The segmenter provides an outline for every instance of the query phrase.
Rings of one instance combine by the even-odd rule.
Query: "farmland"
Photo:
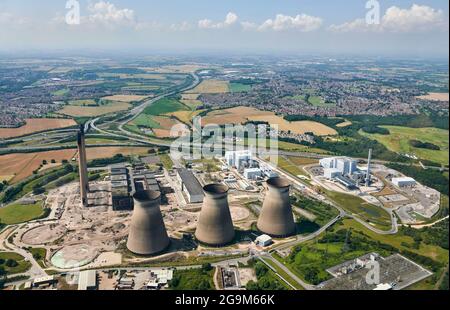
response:
[[[128,103],[141,101],[147,98],[147,96],[131,95],[112,95],[114,96],[109,96],[101,98],[103,100],[113,101],[124,102]]]
[[[32,175],[35,170],[39,169],[45,159],[49,163],[53,160],[60,163],[63,160],[71,160],[76,154],[76,150],[56,150],[52,151],[33,153],[24,153],[1,155],[0,158],[0,177],[10,178],[10,182],[15,183],[24,179]]]
[[[77,125],[72,119],[66,119],[40,118],[38,119],[26,119],[26,125],[16,128],[0,128],[0,138],[9,138],[32,134],[33,133],[45,131],[53,129],[65,128]]]
[[[416,98],[425,100],[438,101],[449,101],[449,93],[429,93],[429,94],[421,96],[416,97]]]
[[[84,106],[68,105],[63,108],[56,113],[63,114],[68,116],[77,117],[93,117],[107,114],[122,111],[127,110],[132,106],[128,103],[124,102],[109,102],[103,105],[95,106]]]
[[[312,121],[301,121],[289,122],[272,112],[267,111],[263,111],[253,108],[240,106],[238,107],[228,109],[212,111],[202,120],[202,125],[211,124],[216,124],[220,125],[229,124],[241,124],[250,121],[254,121],[267,122],[271,125],[278,125],[278,129],[284,131],[290,131],[296,134],[303,134],[307,132],[312,132],[317,135],[334,135],[338,133],[335,130],[323,124]]]
[[[171,138],[170,134],[172,127],[178,124],[182,124],[177,119],[181,120],[182,122],[189,123],[190,119],[190,115],[194,113],[194,112],[176,99],[169,98],[165,98],[157,101],[145,109],[143,113],[129,123],[127,124],[127,128],[136,133],[142,133],[141,128],[148,131],[144,134],[153,135],[158,138]]]
[[[361,134],[376,140],[387,147],[389,150],[400,153],[414,154],[421,159],[429,160],[435,162],[447,165],[449,163],[448,159],[449,151],[449,131],[447,130],[435,128],[414,128],[395,126],[380,126],[390,131],[389,135],[375,134],[370,134],[360,131]],[[418,140],[422,142],[426,142],[431,143],[440,147],[440,150],[435,150],[413,147],[410,143],[411,140]]]
[[[32,153],[23,153],[3,155],[0,156],[0,178],[8,180],[12,183],[16,183],[32,175],[35,170],[39,169],[44,159],[49,163],[54,159],[57,163],[61,163],[62,160],[70,161],[71,159],[76,157],[77,152],[76,149],[68,149],[64,150],[60,150]],[[148,148],[142,147],[96,147],[87,149],[87,158],[90,160],[101,158],[108,158],[118,154],[128,155],[143,154],[147,152]]]
[[[226,93],[230,92],[229,85],[228,81],[213,80],[203,80],[198,86],[193,89],[189,91],[186,93],[203,94]]]

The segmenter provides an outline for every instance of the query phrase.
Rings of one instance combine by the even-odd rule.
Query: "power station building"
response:
[[[319,161],[320,165],[325,169],[334,169],[334,171],[338,171],[339,172],[343,175],[351,175],[358,171],[357,165],[357,161],[351,158],[347,157],[332,157],[328,158],[324,158]]]
[[[203,206],[201,210],[199,219],[195,235],[199,242],[212,246],[222,246],[230,243],[234,239],[235,233],[228,203],[228,186],[221,184],[209,184],[203,188],[205,195]]]
[[[239,170],[247,166],[248,166],[248,162],[252,159],[252,152],[249,150],[243,150],[239,151],[229,151],[225,152],[225,160],[228,166],[232,167],[236,167]]]
[[[88,207],[89,202],[88,204],[89,183],[87,165],[85,140],[84,125],[80,125],[80,128],[77,134],[78,161],[79,170],[80,186],[80,193],[82,206]]]
[[[133,196],[134,202],[134,209],[131,221],[127,243],[127,248],[132,252],[139,255],[154,255],[162,252],[169,246],[170,242],[160,209],[161,199],[161,193],[156,191],[147,191],[149,190],[136,192]]]
[[[257,228],[262,232],[270,236],[277,237],[284,237],[292,235],[296,232],[296,228],[292,211],[289,194],[290,188],[290,184],[287,179],[279,177],[267,179],[268,191],[264,200],[257,224]]]
[[[181,169],[177,169],[177,178],[181,185],[183,191],[186,195],[189,203],[202,203],[204,200],[204,195],[202,187],[198,180],[192,172],[193,171],[183,168]]]

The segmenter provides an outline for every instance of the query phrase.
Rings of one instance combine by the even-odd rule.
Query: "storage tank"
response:
[[[268,189],[257,223],[257,228],[264,233],[274,237],[284,237],[292,235],[296,232],[296,227],[289,198],[290,184],[288,180],[280,177],[275,177],[267,180]]]
[[[135,254],[144,255],[150,255],[157,254],[163,251],[169,246],[170,242],[165,226],[162,215],[160,210],[161,196],[160,192],[148,190],[136,192],[133,197],[134,201],[134,209],[131,221],[127,244],[128,249]]]
[[[209,184],[204,187],[205,198],[201,211],[195,235],[199,242],[212,246],[222,246],[230,243],[234,238],[235,233],[233,225],[227,197],[228,197],[228,188],[226,185],[218,184]]]

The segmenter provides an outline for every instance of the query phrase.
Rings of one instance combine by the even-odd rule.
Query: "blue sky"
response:
[[[145,51],[160,50],[183,51],[189,50],[196,51],[278,52],[331,53],[350,53],[425,56],[444,56],[448,54],[448,0],[379,0],[381,24],[369,27],[365,22],[366,0],[325,1],[321,0],[139,0],[80,0],[81,14],[81,24],[68,26],[65,22],[65,0],[0,0],[0,50],[33,49],[49,50],[54,49],[137,49]]]

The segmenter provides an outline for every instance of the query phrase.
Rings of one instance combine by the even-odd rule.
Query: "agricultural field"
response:
[[[106,158],[110,158],[117,154],[121,154],[125,156],[132,155],[142,155],[147,154],[149,147],[122,147],[116,146],[114,147],[102,147],[88,148],[86,153],[88,161],[95,159]]]
[[[35,204],[29,205],[15,204],[9,205],[5,207],[0,208],[0,221],[5,224],[11,225],[12,224],[16,224],[26,222],[38,218],[44,214],[44,210],[42,206],[42,202],[40,202]]]
[[[112,95],[114,96],[109,96],[101,98],[103,100],[113,101],[130,103],[133,102],[138,102],[143,100],[147,98],[149,96],[130,95]]]
[[[386,135],[378,134],[369,134],[362,131],[359,133],[365,136],[376,140],[385,146],[390,150],[399,153],[413,154],[421,159],[428,160],[447,165],[449,164],[449,131],[447,130],[435,128],[414,128],[394,126],[379,126],[389,130],[390,134]],[[410,143],[411,140],[418,140],[418,141],[431,143],[440,147],[440,150],[435,150],[413,147]]]
[[[154,103],[145,109],[143,113],[129,123],[127,125],[130,130],[139,134],[143,133],[154,136],[157,138],[171,138],[171,129],[176,125],[183,126],[181,122],[190,123],[191,116],[200,113],[193,111],[176,99],[164,98]],[[142,131],[139,129],[142,128],[149,131],[148,132]],[[185,125],[184,127],[187,132],[188,129]]]
[[[58,90],[51,93],[53,96],[57,96],[61,97],[64,96],[69,93],[70,90],[68,88],[65,88]]]
[[[37,119],[26,119],[26,125],[16,128],[0,128],[0,138],[9,138],[22,136],[44,131],[69,127],[76,125],[76,122],[70,119],[45,118],[41,118]]]
[[[267,111],[263,111],[253,108],[240,106],[228,109],[212,111],[202,119],[202,125],[211,124],[216,124],[220,125],[229,124],[241,124],[250,121],[256,121],[267,122],[273,125],[278,125],[278,130],[290,131],[296,134],[303,134],[307,132],[312,132],[316,135],[322,136],[329,135],[335,135],[338,133],[334,129],[318,122],[310,121],[300,121],[290,122],[272,112]]]
[[[336,127],[341,128],[347,127],[352,125],[352,122],[348,121],[344,121],[344,122],[337,124]]]
[[[128,103],[115,101],[117,102],[109,102],[105,104],[98,106],[82,106],[66,105],[63,109],[58,111],[57,113],[66,115],[74,117],[94,117],[116,112],[128,110],[132,106]]]
[[[449,101],[449,93],[433,93],[433,92],[426,95],[416,97],[416,98],[425,100],[440,101]]]
[[[11,183],[15,183],[24,179],[32,175],[35,170],[39,169],[45,159],[49,164],[53,159],[59,164],[62,160],[66,160],[70,161],[76,154],[76,150],[66,149],[68,150],[57,150],[44,152],[30,153],[22,153],[2,155],[0,157],[0,178],[8,179]]]
[[[193,110],[195,110],[199,107],[203,105],[203,102],[197,99],[199,96],[199,94],[183,94],[182,97],[183,98],[179,101],[188,107]]]
[[[234,93],[239,92],[246,92],[252,90],[251,85],[244,84],[240,83],[237,83],[231,82],[229,86],[230,92]]]
[[[198,70],[207,68],[207,66],[200,64],[185,64],[181,65],[168,65],[159,67],[155,67],[149,68],[150,67],[143,68],[139,68],[143,70],[144,70],[148,72],[152,72],[165,73],[165,74],[169,73],[192,73]]]
[[[64,160],[71,161],[74,157],[76,160],[77,153],[76,149],[66,149],[64,150],[57,150],[42,152],[9,154],[0,156],[0,178],[7,180],[12,183],[16,183],[32,175],[34,171],[39,169],[45,159],[50,165],[46,167],[51,168],[51,161],[54,160],[58,163],[60,163]],[[149,148],[143,147],[128,147],[124,146],[106,147],[87,148],[87,156],[88,160],[112,157],[117,154],[130,155],[146,154]]]
[[[147,80],[145,79],[154,80],[164,80],[165,76],[160,74],[156,74],[140,73],[136,74],[116,73],[99,73],[98,76],[104,78],[110,78],[131,79],[142,79]]]
[[[212,80],[204,80],[197,86],[193,89],[186,92],[186,93],[199,94],[205,94],[224,93],[228,93],[230,90],[228,81]]]
[[[179,102],[178,100],[169,98],[165,98],[155,102],[146,108],[143,113],[149,115],[153,115],[155,116],[168,114],[169,113],[178,111],[183,110],[190,110],[186,106]]]
[[[79,100],[69,100],[68,103],[69,105],[76,106],[98,106],[98,104],[96,100],[92,99],[81,99]]]

